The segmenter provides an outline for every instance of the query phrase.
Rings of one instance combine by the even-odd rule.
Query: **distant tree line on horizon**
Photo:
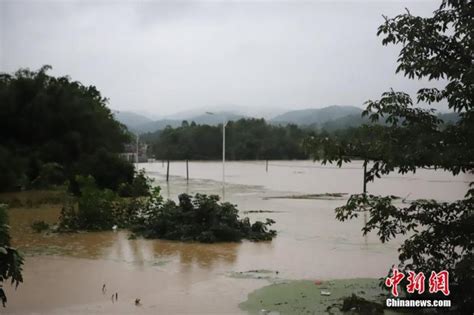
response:
[[[230,160],[290,159],[304,159],[308,157],[302,145],[304,138],[313,132],[301,128],[295,125],[277,126],[269,124],[263,119],[253,119],[242,119],[235,121],[229,121],[226,125],[226,158]],[[176,128],[168,127],[154,133],[148,133],[140,137],[151,145],[154,157],[158,159],[183,160],[189,159],[200,160],[217,160],[222,158],[222,124],[217,126],[201,125],[191,122],[183,121],[181,126]]]
[[[236,121],[229,121],[226,125],[226,159],[231,160],[294,160],[309,159],[310,155],[304,143],[308,138],[330,138],[345,142],[352,141],[355,137],[362,138],[369,142],[373,135],[373,129],[367,128],[372,125],[377,131],[377,126],[382,129],[383,123],[373,123],[369,121],[355,125],[341,126],[337,128],[320,129],[309,126],[303,127],[295,124],[277,125],[263,119],[249,118],[243,118]],[[204,124],[198,124],[184,120],[180,127],[174,128],[170,126],[158,131],[141,135],[140,139],[151,146],[151,155],[155,158],[161,160],[218,160],[222,158],[222,124],[215,126]],[[444,125],[452,124],[457,119],[451,114],[441,114],[437,117],[445,120]],[[362,151],[360,156],[364,156]]]

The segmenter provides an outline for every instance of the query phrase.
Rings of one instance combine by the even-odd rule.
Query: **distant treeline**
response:
[[[305,130],[295,125],[277,126],[266,123],[264,119],[241,119],[235,122],[231,121],[226,124],[226,158],[230,160],[286,159],[304,159],[309,158],[302,145],[305,137],[314,133],[314,131]],[[199,125],[192,122],[183,121],[182,125],[177,128],[168,127],[160,131],[143,135],[142,139],[151,144],[153,155],[158,159],[183,160],[187,159],[202,160],[214,160],[222,158],[222,124],[217,126]]]
[[[352,141],[355,136],[365,136],[370,143],[370,135],[368,135],[366,126],[373,124],[365,118],[354,115],[350,115],[355,122],[335,127],[319,129],[310,126],[302,127],[294,124],[280,125],[271,124],[262,119],[251,118],[228,122],[226,126],[226,159],[233,160],[262,160],[266,159],[277,160],[306,159],[310,157],[303,144],[305,140],[314,137],[326,137],[331,135],[330,139],[339,139],[345,141]],[[151,145],[151,153],[155,158],[165,160],[217,160],[222,158],[222,124],[217,126],[199,125],[194,122],[183,121],[180,127],[175,128],[168,126],[162,130],[142,135],[141,139]],[[458,113],[437,115],[446,124],[454,124],[458,119]],[[376,123],[381,127],[386,124],[382,123]]]

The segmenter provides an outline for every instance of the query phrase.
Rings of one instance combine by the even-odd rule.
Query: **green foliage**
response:
[[[303,138],[311,132],[299,128],[295,125],[288,125],[284,127],[267,124],[264,119],[242,119],[235,122],[229,121],[226,126],[226,158],[233,160],[278,159],[305,159],[307,155],[301,145]],[[146,134],[143,138],[152,143],[152,147],[156,158],[160,159],[183,160],[188,159],[207,160],[218,159],[222,157],[222,125],[216,126],[190,124],[184,121],[181,127],[174,128],[168,127],[155,134]]]
[[[271,240],[277,233],[273,230],[268,230],[268,227],[275,222],[269,219],[264,223],[257,221],[252,226],[247,218],[239,221],[238,211],[235,206],[229,203],[218,203],[220,197],[213,195],[209,196],[200,194],[196,194],[193,198],[186,194],[179,195],[179,203],[169,200],[164,202],[160,199],[156,199],[147,207],[133,229],[134,232],[148,238],[161,238],[173,240],[188,241],[195,241],[207,243],[220,242],[232,242],[239,241],[244,238],[256,241],[265,240]]]
[[[67,200],[62,209],[59,224],[59,228],[64,231],[87,230],[110,230],[116,222],[115,218],[115,214],[117,207],[117,197],[115,193],[108,189],[100,189],[96,184],[93,177],[76,176],[76,180],[79,186],[80,196],[76,198],[71,198]]]
[[[82,159],[77,164],[74,170],[75,174],[88,175],[92,175],[94,178],[98,187],[110,189],[114,191],[118,190],[121,184],[127,184],[132,182],[134,178],[134,165],[119,157],[116,153],[106,151],[105,149],[101,148],[94,153],[89,155],[84,155]],[[71,180],[71,190],[73,193],[77,193],[77,183],[73,177]]]
[[[63,166],[58,163],[53,162],[49,163],[42,164],[40,168],[38,177],[30,184],[36,188],[49,188],[47,187],[62,185],[67,180],[65,175]]]
[[[149,238],[159,238],[186,241],[196,241],[208,243],[227,241],[239,241],[243,238],[255,241],[270,240],[276,235],[276,231],[267,229],[275,222],[269,218],[264,222],[257,221],[251,225],[248,218],[239,221],[238,211],[235,206],[229,203],[218,203],[219,197],[198,194],[193,198],[185,194],[180,195],[178,204],[170,200],[165,202],[160,194],[160,187],[149,189],[146,196],[126,198],[120,198],[111,190],[99,188],[91,176],[86,177],[78,176],[76,180],[79,186],[79,196],[67,199],[63,207],[59,221],[59,231],[96,230],[109,230],[115,225],[125,228],[130,228],[134,233]],[[139,172],[137,178],[137,186],[141,189],[150,188],[150,182],[143,172]],[[35,223],[33,228],[39,230],[44,228],[43,223]]]
[[[23,184],[25,175],[22,176],[22,160],[16,158],[8,148],[0,144],[0,191],[12,190]]]
[[[447,125],[430,109],[414,107],[411,97],[403,92],[390,91],[383,94],[380,100],[366,102],[367,108],[362,114],[374,122],[382,121],[381,125],[365,126],[356,130],[353,134],[345,137],[338,135],[318,136],[307,139],[306,146],[312,150],[314,157],[326,163],[336,162],[338,166],[354,157],[363,158],[369,169],[365,180],[370,181],[382,175],[397,171],[401,173],[414,172],[419,168],[443,169],[454,174],[474,172],[474,117],[472,101],[474,94],[472,58],[474,21],[472,15],[474,3],[465,1],[443,1],[441,6],[432,17],[425,18],[413,16],[409,12],[387,20],[379,29],[378,35],[384,35],[383,44],[403,44],[398,60],[397,72],[402,72],[410,78],[446,79],[447,83],[443,89],[424,88],[417,91],[417,102],[430,104],[443,101],[459,115],[459,119]],[[464,199],[449,203],[430,200],[417,200],[406,206],[395,205],[393,196],[353,195],[345,205],[336,209],[336,217],[342,221],[358,216],[359,212],[368,211],[369,218],[362,232],[376,231],[383,243],[399,235],[409,235],[399,249],[400,269],[429,272],[447,269],[450,273],[451,298],[455,306],[452,311],[466,313],[474,309],[472,294],[466,289],[474,286],[473,230],[474,218],[474,189],[469,189]]]
[[[153,181],[151,178],[147,177],[144,168],[135,173],[132,183],[122,183],[119,187],[118,192],[121,197],[133,197],[148,196],[152,190],[152,186],[151,185]]]
[[[122,150],[123,144],[129,141],[129,136],[124,126],[117,122],[106,105],[107,101],[94,86],[85,86],[67,77],[54,77],[47,74],[51,66],[45,66],[37,71],[21,69],[13,74],[0,73],[0,135],[0,191],[39,186],[62,183],[65,176],[71,180],[78,174],[93,175],[101,186],[115,189],[122,182],[131,181],[133,174],[132,166],[121,164],[112,157]],[[100,163],[104,157],[104,162]]]
[[[8,218],[6,210],[7,210],[6,205],[0,204],[0,283],[9,280],[17,286],[23,281],[22,272],[23,258],[17,250],[11,246],[10,242],[11,240],[9,233]]]

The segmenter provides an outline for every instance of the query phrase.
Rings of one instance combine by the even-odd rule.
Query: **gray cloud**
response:
[[[335,104],[361,106],[365,100],[378,98],[381,93],[392,87],[413,93],[427,82],[410,81],[394,73],[398,51],[397,47],[383,47],[376,35],[377,28],[383,21],[382,14],[393,16],[409,7],[412,14],[429,15],[438,5],[432,1],[387,1],[309,2],[295,1],[275,2],[269,1],[201,2],[117,1],[1,1],[0,6],[0,72],[11,72],[21,67],[38,68],[44,64],[51,64],[55,75],[67,75],[86,84],[96,85],[110,101],[110,106],[115,109],[145,111],[165,115],[184,110],[222,104],[235,104],[251,107],[299,108],[318,107]]]

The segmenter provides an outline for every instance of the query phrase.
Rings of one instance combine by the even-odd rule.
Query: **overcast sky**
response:
[[[429,15],[438,5],[439,1],[310,1],[211,1],[202,2],[124,1],[0,1],[0,72],[11,72],[21,67],[36,69],[45,64],[53,65],[53,75],[69,75],[87,85],[95,85],[110,101],[110,108],[165,115],[192,109],[234,104],[255,109],[282,108],[292,109],[318,107],[336,104],[361,106],[365,100],[378,98],[382,92],[392,87],[412,93],[427,83],[408,80],[394,73],[399,48],[382,46],[381,39],[376,36],[377,27],[383,22],[382,14],[393,16],[409,8],[412,14]]]

